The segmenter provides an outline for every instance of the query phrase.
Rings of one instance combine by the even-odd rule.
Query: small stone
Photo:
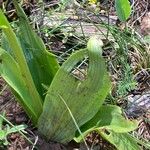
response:
[[[150,35],[150,12],[146,13],[146,14],[141,22],[141,32],[144,36],[149,35]]]
[[[128,98],[128,105],[126,109],[126,112],[129,117],[138,117],[142,115],[150,109],[150,92],[146,92],[141,95],[129,95]]]

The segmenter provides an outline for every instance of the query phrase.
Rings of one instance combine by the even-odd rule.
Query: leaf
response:
[[[18,29],[19,27],[18,33],[17,31],[17,36],[19,40],[27,62],[32,78],[37,89],[39,93],[43,100],[44,100],[45,95],[46,91],[43,87],[42,84],[49,86],[55,75],[55,74],[59,68],[58,62],[53,54],[48,52],[42,40],[37,35],[31,27],[26,15],[25,14],[22,9],[18,4],[18,2],[14,0],[14,4],[17,10],[17,14],[19,18]]]
[[[81,127],[80,129],[84,136],[85,136],[92,131],[97,131],[101,129],[104,129],[116,132],[117,133],[124,133],[129,132],[135,130],[138,126],[138,122],[136,121],[131,121],[126,119],[121,115],[122,113],[121,108],[117,106],[113,105],[107,105],[105,106],[101,106],[101,107],[97,114],[90,120],[82,126]],[[74,138],[76,142],[80,142],[82,139],[78,132],[76,135],[76,138]]]
[[[100,132],[101,135],[112,144],[119,150],[140,150],[140,148],[137,143],[135,139],[128,134],[126,133],[116,133],[112,131],[108,131],[111,133],[107,134],[103,132]]]
[[[24,109],[27,113],[29,117],[34,120],[34,121],[38,119],[38,117],[40,110],[40,106],[34,104],[32,100],[32,96],[30,94],[29,90],[26,85],[21,74],[20,69],[18,65],[12,57],[4,50],[0,48],[0,74],[11,87],[15,92],[19,98],[18,101],[20,102]]]
[[[10,25],[7,19],[4,15],[0,9],[0,29],[1,27],[4,35],[5,35],[13,54],[13,59],[7,55],[9,54],[7,53],[5,53],[4,50],[1,49],[2,55],[5,55],[6,62],[2,56],[1,57],[1,61],[2,59],[4,63],[8,63],[6,64],[1,63],[2,70],[3,76],[6,81],[12,88],[13,91],[15,91],[14,95],[15,93],[18,99],[19,97],[19,101],[23,106],[29,116],[32,120],[34,124],[36,124],[38,117],[41,114],[42,110],[42,101],[40,96],[36,89],[36,88],[31,75],[26,61],[24,55],[17,38]],[[17,63],[18,67],[17,65],[17,70],[19,70],[21,76],[19,78],[24,81],[22,81],[28,92],[22,97],[21,93],[17,93],[15,88],[19,89],[18,88],[20,87],[15,87],[18,83],[14,83],[18,80],[15,80],[16,79],[17,75],[17,72],[13,72],[13,78],[10,76],[12,75],[7,72],[13,70],[13,68],[10,69],[11,65],[10,61],[8,64],[9,58],[15,65],[14,64],[15,68]],[[5,64],[7,66],[9,63],[8,70],[5,68],[4,67]],[[29,103],[29,105],[27,104],[26,99],[27,99],[31,102],[27,102]],[[9,80],[11,79],[15,79],[13,80]],[[12,85],[16,85],[14,86],[12,86]],[[14,62],[15,60],[15,64]],[[6,70],[6,74],[5,72]],[[30,97],[30,101],[29,99]],[[29,109],[29,113],[28,111]]]
[[[18,77],[17,74],[17,70],[13,75],[13,79],[9,73],[5,74],[3,74],[3,76],[8,84],[12,87],[12,90],[15,95],[19,100],[26,112],[32,120],[35,125],[36,125],[37,120],[42,111],[42,99],[44,100],[45,95],[46,91],[43,87],[43,83],[44,85],[49,86],[53,78],[59,67],[55,57],[51,54],[47,52],[43,43],[41,39],[35,34],[30,26],[26,16],[16,1],[14,1],[15,7],[16,5],[18,15],[20,19],[19,25],[20,31],[18,34],[19,39],[18,40],[5,16],[3,14],[1,10],[0,13],[0,26],[3,30],[4,36],[2,46],[10,53],[14,60],[12,62],[16,61],[15,62],[20,73]],[[19,84],[14,82],[20,82],[20,80],[24,81],[21,81],[21,85],[26,86],[22,88],[20,87],[16,87],[20,85]],[[22,78],[17,81],[17,77]],[[5,58],[7,59],[13,59],[9,57]],[[25,91],[26,92],[22,93],[24,90],[23,89],[26,88]],[[8,69],[10,69],[11,65],[11,63],[9,67]],[[21,42],[21,47],[19,42],[19,41]],[[18,88],[21,88],[20,90]]]
[[[25,130],[27,126],[25,125],[17,125],[11,128],[7,131],[7,134],[13,133],[24,130],[24,128]]]
[[[47,138],[47,140],[51,139],[51,140],[59,142],[66,143],[73,139],[75,132],[77,129],[69,112],[61,98],[63,99],[72,113],[79,127],[85,123],[89,120],[96,114],[103,102],[106,96],[110,89],[110,81],[106,69],[105,63],[101,55],[100,56],[101,47],[98,40],[96,38],[92,38],[88,43],[88,49],[81,50],[73,54],[61,67],[56,74],[52,82],[45,99],[42,116],[41,114],[38,125],[39,129],[39,132]],[[86,79],[82,81],[77,79],[70,73],[74,66],[84,58],[89,56],[89,67]],[[95,45],[93,44],[97,44],[97,48]]]
[[[15,126],[11,128],[10,127],[7,123],[6,126],[3,130],[0,130],[0,140],[4,142],[3,143],[4,145],[8,145],[9,143],[7,140],[7,136],[12,133],[13,133],[24,130],[26,127],[26,125],[21,125]]]
[[[4,140],[6,137],[6,131],[4,130],[0,130],[0,140]]]
[[[117,14],[118,18],[119,16],[120,21],[124,21],[123,22],[127,20],[129,17],[131,13],[131,8],[129,0],[115,0],[115,6]]]

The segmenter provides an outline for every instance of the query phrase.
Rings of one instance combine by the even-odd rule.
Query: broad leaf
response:
[[[118,150],[140,150],[140,148],[137,143],[135,139],[128,134],[126,133],[116,133],[112,131],[110,131],[109,134],[103,133],[105,132],[100,132],[100,133],[102,136],[103,137],[116,147]]]
[[[122,113],[121,108],[117,106],[113,105],[105,105],[107,106],[102,106],[98,112],[91,120],[86,123],[80,128],[84,136],[85,136],[92,131],[99,131],[101,129],[105,129],[113,131],[117,133],[124,133],[129,132],[134,130],[138,127],[138,123],[135,121],[131,121],[126,119],[121,115]],[[78,142],[80,142],[82,139],[81,135],[78,133],[74,139]]]
[[[23,107],[26,112],[31,119],[33,119],[34,123],[37,120],[39,115],[40,115],[41,111],[40,105],[38,105],[32,101],[32,96],[31,96],[28,88],[27,87],[25,82],[24,81],[22,74],[21,74],[19,66],[11,56],[4,50],[0,48],[0,74],[11,87],[14,91],[15,95],[17,96],[18,100]]]
[[[110,81],[106,69],[105,62],[100,54],[102,50],[100,45],[96,38],[92,38],[88,43],[88,49],[82,50],[75,53],[64,63],[56,74],[54,78],[48,91],[44,104],[43,112],[39,120],[39,130],[41,134],[45,136],[48,140],[50,139],[54,141],[65,143],[71,141],[75,135],[75,132],[77,129],[70,114],[69,113],[63,101],[63,99],[72,113],[79,127],[85,123],[93,117],[97,113],[105,98],[110,89]],[[87,75],[85,80],[80,80],[74,77],[71,73],[71,71],[77,63],[89,55],[89,67]]]
[[[17,32],[17,36],[19,40],[27,62],[32,78],[37,89],[42,98],[44,99],[46,91],[43,87],[42,85],[44,85],[49,86],[53,78],[59,67],[59,66],[55,57],[55,56],[47,51],[43,42],[37,35],[31,27],[27,18],[27,17],[20,6],[18,5],[17,1],[14,0],[14,4],[17,10],[17,14],[19,18],[19,22],[18,25],[19,31]],[[9,48],[6,49],[9,50]]]
[[[2,30],[10,46],[12,51],[12,55],[14,59],[14,61],[6,52],[5,54],[1,48],[1,52],[2,56],[4,53],[6,57],[3,58],[1,55],[2,62],[1,64],[3,77],[6,81],[8,84],[12,83],[11,87],[14,92],[15,96],[17,96],[19,99],[21,104],[22,104],[26,111],[29,116],[32,120],[34,124],[36,124],[38,117],[41,114],[42,110],[42,101],[40,96],[36,88],[31,75],[26,61],[24,55],[17,38],[10,25],[7,19],[4,15],[0,9],[0,27]],[[20,80],[24,80],[20,82],[24,82],[24,86],[26,86],[27,90],[27,92],[25,98],[20,95],[21,93],[16,92],[16,88],[20,88],[12,85],[16,85],[16,80],[15,80],[17,76],[17,70],[13,75],[14,77],[11,81],[11,74],[8,73],[10,68],[11,67],[11,61],[9,62],[9,59],[13,61],[12,62],[15,62],[20,73],[21,74],[18,74],[22,76],[18,77],[22,79]],[[9,65],[9,68],[4,68],[4,65],[8,65],[3,63],[9,63],[10,67]],[[27,105],[23,105],[26,103],[26,104],[29,103],[24,101],[30,101],[28,107]],[[7,74],[5,74],[5,70],[7,72]],[[13,68],[11,68],[11,71],[12,71]],[[8,60],[3,60],[6,59]],[[28,111],[29,109],[29,113]],[[35,119],[34,117],[35,115]],[[27,99],[29,100],[26,100]]]
[[[117,14],[118,18],[119,16],[120,21],[126,21],[130,15],[131,13],[131,8],[129,0],[115,0],[115,6]]]

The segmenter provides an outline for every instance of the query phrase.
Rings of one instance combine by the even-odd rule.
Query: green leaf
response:
[[[17,125],[13,127],[8,130],[7,129],[7,134],[14,133],[20,131],[21,131],[27,128],[27,126],[25,125]]]
[[[14,60],[13,61],[11,57],[4,58],[8,60],[9,59],[14,63],[15,60],[15,68],[17,64],[17,69],[15,69],[20,71],[19,75],[17,75],[17,70],[13,75],[13,79],[9,73],[3,73],[3,76],[6,81],[12,88],[12,90],[15,95],[19,100],[19,101],[23,106],[29,116],[32,120],[35,125],[36,123],[38,118],[42,111],[42,99],[44,100],[45,95],[46,91],[42,85],[49,86],[53,78],[59,67],[59,66],[56,60],[55,56],[47,52],[44,45],[42,41],[35,33],[30,26],[26,16],[21,8],[15,0],[14,2],[16,9],[17,7],[17,12],[20,19],[19,24],[19,32],[17,33],[18,37],[19,38],[17,38],[5,16],[3,14],[1,10],[0,13],[0,27],[2,28],[4,35],[4,37],[2,41],[2,46],[10,53]],[[10,71],[11,63],[10,65],[7,71]],[[2,64],[1,66],[3,70],[5,70]],[[17,83],[14,82],[20,82],[20,85]],[[21,89],[24,89],[25,87],[25,92]],[[21,87],[22,85],[23,83],[23,87]],[[4,59],[3,62],[5,63]],[[18,89],[20,88],[21,90]]]
[[[2,30],[7,39],[8,43],[9,41],[9,47],[10,45],[13,54],[13,58],[15,59],[15,63],[17,63],[14,65],[16,68],[16,64],[18,65],[17,69],[19,70],[20,74],[19,74],[22,81],[24,85],[28,91],[28,93],[24,92],[26,93],[26,97],[24,96],[23,98],[20,94],[22,93],[18,93],[16,92],[15,94],[17,93],[17,97],[21,98],[19,99],[21,103],[26,105],[23,105],[28,115],[30,114],[30,116],[34,124],[36,124],[38,117],[41,114],[42,110],[42,101],[40,96],[36,89],[26,61],[24,55],[17,38],[10,25],[7,19],[4,15],[0,9],[0,28],[2,28]],[[13,88],[17,88],[18,89],[19,87],[12,86],[12,85],[16,85],[16,80],[10,80],[12,78],[10,73],[8,72],[13,70],[13,68],[10,69],[11,65],[11,63],[7,61],[9,61],[9,58],[14,64],[14,60],[11,57],[9,57],[7,53],[5,53],[1,48],[1,59],[4,63],[0,63],[2,71],[3,76],[8,84],[8,81],[10,86],[11,86],[14,92],[17,89],[13,89]],[[27,105],[26,99],[29,99],[30,97],[29,104],[29,108],[25,108]],[[17,72],[13,72],[13,79],[15,79],[17,76]],[[6,65],[6,67],[9,63],[9,67],[8,70],[5,68],[3,67]],[[5,55],[5,61],[2,57],[2,55]],[[8,63],[7,64],[3,64],[6,63]],[[6,70],[6,74],[5,72]],[[29,113],[28,111],[29,109]],[[11,82],[11,85],[10,84]]]
[[[119,17],[120,21],[124,21],[123,22],[127,20],[129,17],[131,13],[131,8],[129,0],[115,0],[115,6],[118,17]]]
[[[126,119],[121,115],[122,113],[121,108],[117,106],[113,105],[105,105],[107,106],[102,106],[96,115],[89,121],[83,125],[80,129],[84,136],[85,136],[92,131],[98,131],[100,129],[104,129],[116,132],[117,133],[124,133],[129,132],[135,130],[138,126],[138,122],[136,121],[131,121]],[[73,138],[78,142],[80,142],[82,139],[81,134],[80,136],[78,132],[76,135],[76,138]]]
[[[15,126],[11,128],[10,127],[7,123],[6,126],[3,130],[0,130],[0,139],[3,143],[4,145],[8,145],[9,143],[7,140],[7,136],[12,133],[18,132],[19,131],[23,131],[26,127],[26,125],[21,125]]]
[[[14,4],[17,10],[17,14],[19,18],[18,29],[19,27],[18,33],[17,31],[17,36],[19,40],[27,62],[32,78],[37,89],[39,93],[43,100],[44,100],[45,95],[46,91],[43,87],[42,84],[49,86],[59,67],[58,63],[54,55],[48,52],[42,40],[37,35],[31,27],[26,15],[25,14],[22,9],[18,4],[18,2],[14,0]]]
[[[5,130],[1,130],[0,133],[0,140],[4,140],[6,137],[6,131]]]
[[[93,117],[97,113],[105,98],[110,89],[110,81],[106,69],[105,63],[100,53],[102,50],[98,40],[96,38],[92,38],[88,43],[88,49],[81,50],[75,53],[64,63],[56,74],[56,75],[52,82],[45,100],[44,105],[43,112],[40,117],[38,127],[39,125],[39,132],[43,135],[49,140],[49,139],[60,142],[65,143],[69,142],[75,136],[75,132],[77,129],[71,116],[62,99],[63,99],[74,116],[75,120],[79,127],[85,123]],[[71,71],[77,63],[89,55],[89,67],[86,79],[84,80],[80,80],[74,77],[71,73]]]
[[[137,143],[135,139],[128,134],[126,133],[116,133],[112,131],[109,131],[109,134],[103,133],[105,132],[100,132],[100,135],[110,142],[112,144],[119,150],[140,150],[140,148]]]
[[[22,105],[24,109],[27,113],[29,117],[34,120],[34,121],[38,119],[38,115],[41,113],[40,110],[40,106],[34,104],[34,102],[32,100],[32,96],[30,94],[29,90],[26,85],[22,76],[21,73],[19,66],[11,56],[4,50],[0,48],[0,74],[11,87],[17,95],[17,96],[19,99],[18,100]]]

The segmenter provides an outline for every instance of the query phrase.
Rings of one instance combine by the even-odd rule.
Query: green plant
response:
[[[27,19],[22,9],[18,5],[16,1],[13,2],[16,8],[19,19],[18,27],[19,31],[15,34],[1,10],[0,15],[0,27],[2,28],[4,35],[2,41],[2,48],[0,48],[0,73],[1,75],[11,87],[14,94],[34,124],[34,125],[38,127],[39,132],[48,140],[50,139],[59,142],[66,143],[70,141],[74,138],[77,142],[81,141],[81,137],[94,130],[101,134],[105,138],[117,147],[119,145],[124,145],[124,143],[119,143],[111,139],[111,136],[107,136],[102,129],[108,130],[112,136],[119,137],[121,141],[128,139],[132,144],[133,139],[127,137],[125,133],[134,130],[137,126],[137,122],[127,120],[122,117],[120,108],[116,106],[102,106],[104,100],[111,88],[111,85],[109,77],[102,54],[102,43],[95,37],[91,38],[88,43],[86,48],[78,51],[74,53],[63,63],[61,67],[58,64],[53,54],[47,52],[42,41],[34,32],[31,28]],[[73,76],[72,71],[77,67],[75,66],[85,58],[88,58],[89,65],[87,73],[82,80]],[[44,88],[44,87],[48,87],[48,91]],[[139,146],[135,143],[137,147]]]
[[[137,84],[137,82],[133,79],[133,75],[132,70],[128,63],[126,64],[124,64],[123,76],[122,78],[121,76],[122,80],[118,82],[118,87],[117,92],[118,96],[122,96],[122,97],[128,94],[128,92],[129,92],[134,89],[135,89],[135,88]]]
[[[43,43],[41,39],[35,34],[30,26],[26,16],[19,6],[15,2],[19,18],[20,16],[19,29],[19,33],[18,31],[17,38],[4,15],[0,11],[0,21],[1,19],[0,25],[3,30],[4,36],[2,43],[2,47],[6,50],[1,49],[0,54],[1,52],[1,66],[0,71],[2,76],[12,88],[14,93],[20,102],[26,112],[32,120],[35,125],[42,111],[42,105],[43,101],[42,99],[45,95],[45,90],[42,85],[43,84],[49,86],[53,78],[59,67],[57,62],[54,56],[46,51]]]
[[[7,140],[7,136],[12,133],[23,131],[24,133],[24,129],[27,127],[24,125],[19,125],[11,127],[10,126],[9,124],[6,124],[4,128],[3,126],[4,118],[7,122],[7,119],[5,119],[5,115],[3,112],[3,115],[0,115],[0,146],[3,145],[5,146],[9,144],[9,142]]]
[[[115,6],[117,14],[118,18],[119,16],[120,21],[124,21],[123,22],[127,20],[131,13],[131,8],[129,0],[115,0]]]
[[[111,143],[119,150],[138,150],[140,149],[137,144],[134,138],[133,138],[128,134],[127,133],[128,131],[133,129],[133,125],[134,123],[128,120],[128,121],[122,117],[121,113],[122,113],[121,109],[118,106],[108,105],[106,106],[101,106],[100,110],[98,112],[92,119],[82,126],[81,125],[81,130],[84,136],[85,135],[86,135],[92,131],[95,131],[100,134],[103,138],[107,140]],[[82,138],[79,134],[80,133],[76,133],[75,141],[79,142],[83,139]]]
[[[112,44],[111,47],[114,52],[116,56],[115,59],[111,59],[110,61],[112,64],[113,68],[111,71],[113,75],[114,71],[116,74],[116,88],[115,86],[116,91],[113,93],[117,93],[116,94],[115,100],[122,98],[120,97],[125,97],[130,91],[135,89],[137,84],[135,80],[134,79],[134,74],[138,67],[142,68],[141,67],[143,62],[141,60],[135,67],[135,69],[132,65],[132,60],[130,55],[131,55],[133,49],[138,49],[138,51],[141,55],[139,56],[143,57],[140,59],[146,60],[145,54],[141,52],[141,49],[145,47],[140,48],[140,44],[137,42],[135,42],[135,38],[136,40],[138,39],[137,35],[133,35],[127,30],[129,29],[121,30],[114,26],[109,26],[109,30],[113,37],[114,39],[114,43],[116,44]],[[134,52],[135,54],[137,53],[135,52]],[[145,52],[146,54],[146,51]],[[148,61],[147,62],[148,64]]]

